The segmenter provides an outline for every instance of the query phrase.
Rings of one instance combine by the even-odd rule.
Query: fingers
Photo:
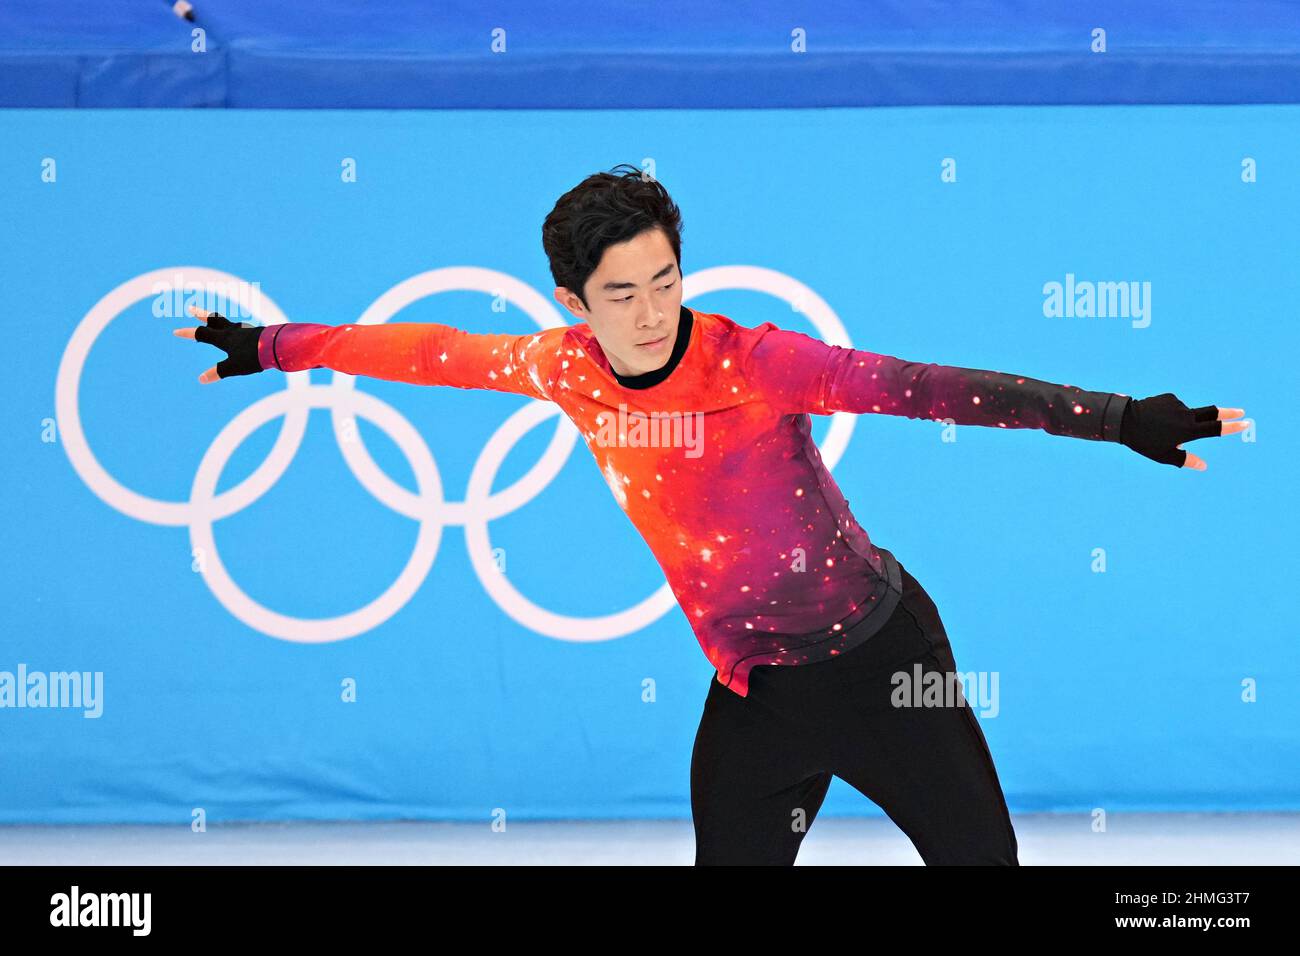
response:
[[[191,304],[187,310],[193,317],[205,323],[202,327],[186,327],[173,329],[173,334],[178,337],[198,341],[204,341],[198,337],[198,331],[203,330],[207,336],[208,321],[219,314],[200,309],[196,306]],[[218,369],[220,362],[201,373],[197,380],[202,384],[209,384],[220,380],[221,376]]]
[[[197,319],[206,323],[210,318],[216,314],[200,309],[195,305],[191,304],[187,309],[190,315]],[[179,337],[191,339],[195,339],[196,328],[192,327],[186,327],[173,329],[173,334]]]
[[[206,324],[216,313],[210,312],[199,308],[195,305],[191,304],[187,309],[190,315]],[[180,328],[173,329],[173,334],[179,337],[195,340],[197,328],[193,327]]]
[[[197,319],[206,323],[210,318],[216,314],[200,309],[195,305],[192,304],[186,308],[190,315]],[[196,328],[192,327],[174,329],[172,334],[184,338],[195,339]]]
[[[1208,437],[1215,437],[1238,433],[1249,428],[1251,423],[1247,420],[1226,421],[1227,418],[1241,415],[1245,412],[1240,409],[1219,409],[1217,417],[1208,419],[1198,419],[1193,428],[1192,440]]]
[[[1251,423],[1247,420],[1237,420],[1244,418],[1244,409],[1213,406],[1205,406],[1193,410],[1197,433],[1192,440],[1205,437],[1215,437],[1239,433],[1249,428]],[[1180,443],[1177,448],[1184,451],[1186,457],[1181,467],[1202,471],[1207,471],[1207,463],[1198,456],[1185,451]]]
[[[236,362],[232,357],[229,357],[217,363],[214,370],[218,378],[225,378],[240,374],[239,373]]]
[[[1218,434],[1224,435],[1233,434],[1246,430],[1251,424],[1249,420],[1227,421],[1231,419],[1244,419],[1244,409],[1236,408],[1218,408],[1218,418],[1219,422],[1226,422]]]
[[[1192,440],[1237,433],[1249,427],[1249,421],[1228,421],[1232,419],[1238,419],[1244,416],[1244,409],[1236,408],[1224,408],[1212,405],[1192,409],[1194,422]]]
[[[1223,408],[1211,405],[1193,409],[1194,421],[1199,423],[1209,421],[1234,419],[1244,416],[1244,410],[1237,408]]]
[[[1181,444],[1174,446],[1183,452],[1186,458],[1180,467],[1201,471],[1205,471],[1207,466],[1205,462],[1197,456],[1183,449]]]

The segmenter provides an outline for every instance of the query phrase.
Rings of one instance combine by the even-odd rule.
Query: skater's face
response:
[[[580,320],[588,324],[613,368],[621,375],[636,375],[660,369],[672,354],[679,322],[682,294],[680,269],[671,245],[662,230],[656,227],[606,249],[598,266],[585,283],[585,292],[590,308],[585,307],[577,294],[561,286],[555,289],[555,298]]]

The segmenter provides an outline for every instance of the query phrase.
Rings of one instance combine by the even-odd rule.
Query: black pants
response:
[[[796,666],[763,665],[752,668],[748,696],[743,698],[712,679],[695,740],[691,765],[691,795],[696,844],[696,865],[739,864],[790,865],[827,792],[833,774],[878,804],[911,840],[925,863],[1018,865],[1017,841],[988,746],[970,702],[959,706],[902,707],[891,704],[896,671],[912,676],[914,661],[926,672],[958,672],[937,608],[919,583],[903,568],[903,596],[888,622],[865,642],[833,660]]]

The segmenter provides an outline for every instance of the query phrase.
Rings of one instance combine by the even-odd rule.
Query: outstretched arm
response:
[[[238,325],[217,314],[190,308],[193,315],[205,323],[197,328],[175,329],[177,335],[219,346],[230,356],[201,375],[202,383],[272,369],[289,372],[321,367],[356,375],[423,385],[445,385],[513,392],[549,401],[544,358],[554,351],[558,329],[531,334],[475,333],[436,323],[350,324],[335,326],[313,323],[289,323],[266,327]]]
[[[1170,393],[1139,401],[1123,394],[1088,390],[1001,372],[916,362],[872,352],[830,345],[803,333],[782,329],[765,322],[747,356],[748,381],[774,406],[784,412],[826,414],[838,411],[887,414],[1001,428],[1036,428],[1055,435],[1124,444],[1159,462],[1204,469],[1204,463],[1175,445],[1179,442],[1239,431],[1247,427],[1246,421],[1223,425],[1221,419],[1243,415],[1241,409],[1189,408]]]
[[[833,412],[876,413],[1005,428],[1035,428],[1063,436],[1118,442],[1124,410],[1131,398],[1120,394],[1090,391],[1000,372],[909,361],[878,353],[830,345],[803,333],[781,329],[773,326],[759,338],[749,355],[751,381],[784,411],[829,414]]]

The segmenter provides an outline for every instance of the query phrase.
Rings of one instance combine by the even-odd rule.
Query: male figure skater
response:
[[[835,774],[876,802],[909,837],[926,864],[1018,864],[1016,838],[985,737],[969,706],[894,707],[894,674],[937,673],[950,687],[958,671],[935,603],[891,552],[870,542],[811,439],[810,413],[869,412],[1005,428],[1035,428],[1059,436],[1120,443],[1159,463],[1204,470],[1204,462],[1182,449],[1182,442],[1241,431],[1241,409],[1189,408],[1170,392],[1141,400],[998,372],[920,363],[828,344],[768,322],[753,328],[681,305],[680,212],[662,185],[627,164],[589,177],[561,197],[543,224],[542,239],[556,286],[555,297],[581,323],[530,334],[475,334],[437,323],[245,326],[193,309],[206,324],[174,333],[218,346],[229,356],[199,376],[201,383],[263,371],[325,368],[392,381],[507,391],[557,403],[578,428],[619,505],[644,536],[717,675],[711,679],[693,749],[690,778],[697,864],[791,864]],[[626,431],[671,414],[700,416],[704,440],[689,449],[628,440]]]

